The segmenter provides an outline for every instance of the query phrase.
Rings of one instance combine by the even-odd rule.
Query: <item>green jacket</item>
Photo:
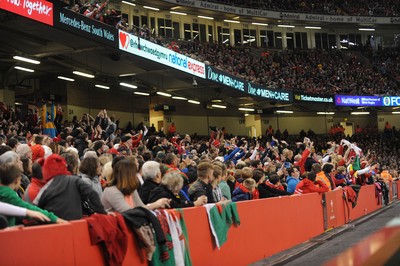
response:
[[[57,222],[55,221],[59,218],[51,212],[46,211],[39,208],[24,201],[20,198],[18,197],[17,193],[7,186],[0,186],[0,201],[31,210],[40,212],[48,217],[52,222]],[[15,224],[15,217],[7,217],[8,219],[8,225],[10,226],[14,226]]]

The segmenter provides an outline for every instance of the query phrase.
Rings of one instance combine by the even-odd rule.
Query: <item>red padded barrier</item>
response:
[[[80,265],[84,266],[89,265],[103,265],[104,261],[102,253],[100,247],[96,245],[91,245],[87,222],[84,220],[70,222],[73,226],[74,242],[75,265],[79,266]],[[124,265],[147,265],[144,252],[139,248],[138,248],[133,235],[131,232],[128,236],[128,249],[124,261]]]
[[[19,227],[13,228],[9,230],[2,230],[0,234],[0,245],[1,249],[0,262],[1,265],[74,265],[74,254],[73,241],[74,237],[73,232],[73,226],[70,224],[65,224],[63,225],[48,225],[32,227],[27,227],[23,228]]]
[[[308,240],[324,232],[324,226],[322,196],[316,192],[312,194],[257,200],[237,203],[237,207],[241,221],[241,225],[237,227],[232,226],[228,234],[228,240],[219,250],[215,247],[208,221],[205,207],[190,208],[183,211],[188,232],[191,255],[194,265],[245,265],[260,260]],[[22,228],[14,228],[0,231],[0,245],[3,250],[0,259],[2,265],[103,265],[103,257],[99,247],[91,245],[86,221],[82,220],[63,225],[51,225]],[[342,190],[326,193],[327,215],[333,219],[328,220],[328,229],[343,225],[346,220],[347,210],[342,199]],[[357,206],[349,212],[352,220],[370,213],[380,208],[375,197],[375,186],[363,186],[360,191]],[[132,234],[128,235],[128,251],[123,265],[147,265],[143,251],[139,249]],[[15,252],[16,248],[24,251],[22,256],[18,256]]]
[[[373,212],[381,207],[381,205],[378,205],[377,197],[376,199],[375,195],[375,185],[369,185],[365,186],[362,186],[359,193],[356,207],[351,210],[350,215],[351,220],[354,220]]]
[[[348,219],[348,211],[347,206],[343,198],[343,191],[341,190],[336,190],[325,193],[325,197],[327,217],[327,230],[339,227],[345,224]]]
[[[184,211],[184,217],[186,222],[189,235],[190,250],[194,265],[245,265],[259,260],[303,242],[313,237],[323,233],[323,224],[321,196],[315,192],[315,194],[258,200],[237,203],[237,208],[240,215],[241,225],[237,227],[232,226],[228,234],[228,240],[219,251],[216,247],[212,238],[205,208],[192,208]]]

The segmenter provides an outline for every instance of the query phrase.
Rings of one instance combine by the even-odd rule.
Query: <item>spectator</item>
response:
[[[146,204],[150,201],[149,200],[150,192],[156,188],[160,184],[162,177],[159,163],[154,161],[148,161],[143,164],[142,169],[142,176],[144,180],[143,184],[138,190],[139,195],[145,205]]]
[[[183,184],[183,180],[182,176],[180,172],[175,170],[170,171],[165,174],[162,178],[161,184],[152,191],[150,193],[149,199],[149,203],[155,202],[163,198],[170,199],[169,208],[180,208],[187,207],[200,206],[207,203],[207,198],[205,195],[198,197],[196,201],[192,202],[188,201],[184,196],[180,194]]]
[[[213,199],[212,188],[211,184],[213,180],[213,168],[212,164],[206,161],[202,162],[200,162],[197,167],[197,174],[198,178],[190,187],[188,191],[188,194],[191,201],[196,201],[199,197],[204,196],[208,197],[207,198],[207,202],[210,203],[216,203]]]
[[[251,178],[247,178],[249,179],[245,179],[233,192],[232,197],[232,201],[235,202],[240,201],[251,200],[253,196],[253,191],[255,190],[256,184],[255,180]]]
[[[160,199],[155,202],[144,205],[137,191],[139,185],[139,181],[136,174],[137,172],[137,166],[133,160],[126,159],[123,157],[115,157],[113,163],[116,162],[113,166],[113,172],[109,181],[109,186],[104,191],[101,200],[106,210],[109,211],[123,212],[135,207],[140,206],[153,210],[160,208],[170,207],[169,206],[171,200],[164,198]]]
[[[56,223],[63,223],[65,220],[60,219],[55,215],[51,212],[49,212],[35,206],[25,202],[20,198],[16,195],[15,190],[20,186],[22,170],[17,165],[13,164],[9,164],[7,165],[0,165],[0,178],[1,182],[0,187],[0,201],[6,203],[31,210],[39,212],[47,217],[51,222]],[[15,226],[15,216],[8,216],[8,226]]]
[[[316,176],[315,172],[312,171],[307,173],[307,177],[298,183],[296,187],[295,194],[306,194],[316,192],[324,193],[322,192],[328,192],[329,190],[328,186],[323,182],[319,180],[316,180]]]
[[[300,175],[300,172],[298,168],[296,167],[292,167],[288,169],[288,175],[286,179],[287,187],[287,192],[291,193],[293,194],[295,190],[297,185],[300,181],[299,179]]]
[[[102,189],[100,181],[100,176],[102,172],[102,166],[98,157],[94,156],[89,156],[91,157],[84,158],[81,162],[80,166],[79,167],[80,175],[81,179],[91,186],[94,191],[98,194],[99,198],[101,198],[102,194]]]
[[[33,202],[42,208],[53,212],[60,217],[67,220],[72,220],[81,219],[83,216],[81,203],[86,200],[89,201],[92,209],[95,213],[107,214],[101,204],[99,196],[93,188],[79,177],[72,175],[67,169],[67,163],[60,155],[53,154],[45,160],[42,170],[43,178],[47,185],[43,187]]]

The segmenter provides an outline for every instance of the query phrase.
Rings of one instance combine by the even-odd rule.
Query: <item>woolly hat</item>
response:
[[[60,175],[71,175],[71,174],[67,169],[67,164],[64,158],[57,154],[51,154],[45,161],[42,168],[43,179],[47,182],[53,178],[54,177]]]
[[[32,160],[33,162],[40,158],[44,158],[45,154],[45,152],[44,148],[40,145],[36,144],[38,145],[35,145],[31,147],[32,153]]]

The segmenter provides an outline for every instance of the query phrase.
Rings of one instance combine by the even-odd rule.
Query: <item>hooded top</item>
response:
[[[64,158],[57,154],[51,154],[45,161],[42,168],[43,179],[46,183],[52,179],[54,177],[60,175],[71,175],[71,174],[67,169],[67,164]]]

